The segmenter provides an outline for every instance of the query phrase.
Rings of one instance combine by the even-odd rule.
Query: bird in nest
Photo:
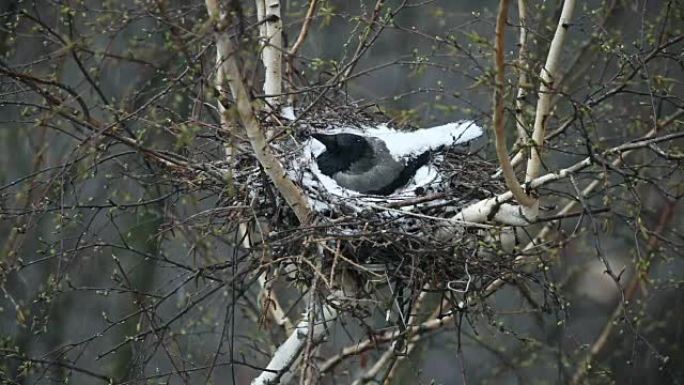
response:
[[[389,195],[399,188],[407,184],[414,176],[417,170],[428,162],[430,158],[430,151],[426,151],[415,157],[410,157],[405,160],[398,160],[393,157],[384,141],[375,137],[367,137],[350,133],[330,134],[315,133],[311,135],[326,147],[326,151],[320,154],[316,159],[319,170],[336,181],[339,186],[365,194]]]
[[[435,179],[434,170],[424,170],[430,167],[431,154],[441,149],[470,142],[482,135],[482,129],[472,122],[464,121],[408,132],[394,130],[384,125],[369,127],[362,131],[350,129],[334,133],[314,133],[310,136],[326,148],[314,152],[316,165],[320,173],[332,179],[339,187],[364,194],[383,195],[391,195],[410,184],[419,187]],[[419,169],[424,171],[418,176]]]

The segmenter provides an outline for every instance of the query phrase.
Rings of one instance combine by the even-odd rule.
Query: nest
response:
[[[433,156],[433,164],[441,177],[434,183],[387,197],[358,196],[340,197],[305,181],[312,175],[311,168],[296,162],[304,156],[302,144],[311,130],[320,132],[341,125],[362,127],[390,121],[387,117],[377,113],[364,112],[354,107],[335,107],[313,111],[290,127],[270,123],[277,139],[272,141],[272,147],[286,167],[298,169],[288,171],[308,196],[315,210],[315,219],[311,225],[302,227],[251,154],[246,151],[238,157],[240,174],[234,176],[236,200],[249,204],[253,211],[252,229],[262,237],[260,242],[253,242],[252,250],[256,260],[268,255],[269,263],[274,261],[286,266],[291,278],[309,286],[317,274],[331,289],[339,286],[335,279],[349,273],[359,282],[401,282],[404,287],[420,289],[428,286],[434,290],[475,291],[486,285],[508,267],[501,263],[501,258],[492,258],[494,248],[483,242],[483,228],[465,228],[449,220],[461,209],[472,202],[492,197],[504,191],[503,182],[490,178],[497,166],[484,159],[479,152],[460,148],[444,148]],[[368,294],[356,287],[356,296]],[[403,131],[413,127],[401,127]]]

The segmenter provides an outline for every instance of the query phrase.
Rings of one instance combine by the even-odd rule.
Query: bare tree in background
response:
[[[0,47],[0,240],[0,377],[4,383],[304,383],[480,383],[655,384],[684,382],[682,319],[682,233],[684,78],[684,5],[681,1],[511,2],[504,0],[475,4],[443,1],[307,2],[268,0],[158,1],[144,2],[8,2],[0,6]],[[399,129],[464,118],[487,128],[492,145],[466,154],[444,150],[446,187],[404,200],[377,201],[360,212],[303,182],[300,170],[293,170],[309,132],[337,125],[391,124]],[[315,203],[327,199],[333,206],[321,211]]]

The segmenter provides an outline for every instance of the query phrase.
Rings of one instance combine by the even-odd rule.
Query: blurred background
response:
[[[188,184],[182,170],[155,164],[144,150],[120,138],[128,137],[168,158],[218,163],[223,155],[213,83],[215,48],[203,1],[4,1],[0,3],[0,334],[0,378],[9,384],[180,383],[248,384],[286,336],[283,331],[262,319],[254,277],[242,271],[239,263],[250,256],[236,246],[234,211],[226,205],[231,189],[196,178]],[[597,211],[558,221],[540,253],[543,261],[524,284],[507,286],[458,322],[428,334],[402,365],[393,384],[529,384],[592,383],[674,384],[684,382],[683,252],[681,138],[649,151],[637,151],[615,169],[603,163],[576,176],[578,188],[601,181],[584,203]],[[664,136],[682,132],[684,61],[684,3],[680,1],[578,1],[562,60],[562,81],[547,132],[560,131],[549,141],[544,168],[555,171],[611,147],[640,137],[656,126]],[[385,1],[380,16],[382,27],[341,87],[344,104],[377,105],[395,124],[425,126],[470,118],[489,128],[491,111],[494,25],[498,1]],[[295,61],[298,71],[289,89],[299,90],[328,81],[351,59],[373,13],[374,1],[320,1],[310,34]],[[529,90],[534,90],[563,1],[528,2]],[[510,149],[513,145],[519,25],[516,2],[511,3],[506,39]],[[338,324],[316,358],[321,362],[368,336],[368,326],[349,318]],[[384,351],[373,349],[341,362],[322,377],[325,384],[350,383]],[[542,189],[542,216],[551,217],[576,195],[576,186],[566,181]],[[286,43],[295,40],[308,3],[283,0],[282,5]],[[246,76],[258,96],[263,76],[255,53],[243,56]],[[254,4],[242,1],[245,36],[256,35]],[[291,287],[282,289],[284,301],[296,320],[300,298]],[[537,96],[532,91],[523,102],[528,125],[532,120]],[[370,315],[373,328],[386,327],[382,311]],[[303,107],[316,98],[303,93],[296,102]],[[483,156],[496,159],[490,145]],[[257,51],[254,38],[244,44]],[[584,367],[588,374],[572,380]]]

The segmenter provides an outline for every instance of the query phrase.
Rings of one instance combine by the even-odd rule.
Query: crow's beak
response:
[[[333,135],[329,135],[317,133],[314,133],[310,135],[315,139],[323,144],[326,148],[326,149],[331,150],[336,149],[337,145],[335,138]]]

